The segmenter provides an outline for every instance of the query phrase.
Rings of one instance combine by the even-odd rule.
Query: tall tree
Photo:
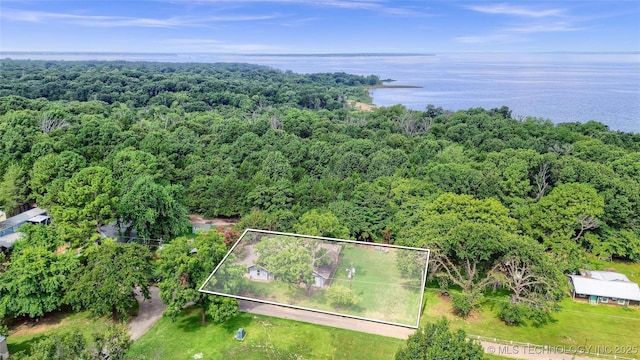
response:
[[[347,227],[341,224],[336,216],[328,210],[324,211],[319,211],[315,209],[303,214],[300,219],[298,224],[294,226],[296,232],[302,234],[316,236],[321,236],[346,239],[349,236]]]
[[[510,232],[515,230],[516,221],[508,216],[510,211],[493,199],[479,200],[467,195],[443,194],[423,211],[420,222],[408,231],[400,243],[406,245],[430,248],[432,251],[430,273],[440,280],[442,286],[446,287],[450,282],[462,288],[462,294],[454,296],[454,307],[465,317],[473,307],[477,305],[484,289],[494,281],[494,273],[499,266],[499,260],[506,253],[507,245],[514,235]]]
[[[178,315],[187,304],[192,302],[201,307],[201,322],[206,323],[206,313],[211,314],[215,321],[221,322],[236,314],[239,305],[236,300],[200,293],[198,290],[225,255],[227,251],[222,234],[214,231],[200,234],[194,239],[178,237],[158,251],[159,260],[158,270],[162,278],[159,285],[161,299],[167,306],[164,315],[175,321]],[[237,268],[232,267],[225,269],[226,275],[230,275],[226,284],[228,291],[236,291],[241,284],[242,276],[246,270],[242,265],[239,273]]]
[[[14,163],[8,166],[0,183],[0,208],[5,210],[10,215],[14,213],[19,206],[27,202],[27,198],[26,175],[22,166],[16,163]]]
[[[55,205],[51,206],[51,213],[56,226],[60,228],[62,235],[69,241],[75,243],[97,238],[97,231],[100,226],[115,221],[115,212],[118,201],[119,188],[113,178],[110,170],[102,167],[88,167],[74,174],[69,180],[64,183],[64,188],[58,194],[58,198]]]
[[[49,312],[57,310],[65,303],[64,294],[64,285],[73,279],[72,273],[77,266],[77,257],[70,253],[57,255],[44,247],[36,246],[23,248],[13,253],[7,271],[0,275],[0,309],[0,313],[10,314],[14,316],[27,316],[31,318],[39,317]]]
[[[136,181],[128,192],[123,195],[118,207],[118,211],[125,223],[131,223],[131,228],[137,232],[138,237],[156,239],[161,238],[167,240],[184,233],[187,229],[187,210],[180,202],[183,190],[180,185],[170,185],[164,186],[156,183],[151,176],[143,176]]]
[[[111,314],[114,319],[126,317],[133,301],[135,301],[135,294],[138,290],[146,300],[150,298],[149,287],[149,280],[153,274],[153,269],[151,263],[151,254],[148,248],[134,243],[123,244],[107,241],[100,245],[94,245],[85,250],[83,255],[82,266],[77,267],[71,276],[75,281],[66,283],[66,300],[76,309],[89,309],[94,315],[101,316]]]
[[[327,254],[326,250],[317,246],[317,242],[298,238],[276,236],[270,238],[262,239],[255,247],[258,254],[258,263],[273,273],[277,280],[284,282],[294,287],[296,287],[303,283],[307,289],[307,294],[310,295],[311,287],[314,283],[313,269],[315,264],[324,261]]]
[[[554,256],[565,259],[562,263],[567,271],[575,271],[580,265],[581,254],[580,247],[581,240],[586,231],[599,227],[600,219],[604,211],[604,200],[591,185],[580,183],[571,183],[557,186],[547,195],[543,197],[536,203],[527,208],[520,209],[521,225],[525,233],[543,244],[549,249],[553,250]]]
[[[467,339],[464,330],[450,330],[447,320],[443,319],[436,323],[430,323],[425,326],[409,337],[405,346],[400,349],[395,355],[396,360],[421,360],[436,359],[459,360],[481,360],[483,357],[483,349],[481,345]]]
[[[564,295],[562,284],[564,277],[554,259],[544,251],[544,246],[527,237],[515,237],[508,243],[508,249],[493,274],[494,278],[499,282],[501,286],[511,292],[510,302],[504,306],[500,314],[501,318],[508,323],[514,325],[523,323],[526,318],[538,322],[544,322],[547,316],[555,309],[558,302]]]

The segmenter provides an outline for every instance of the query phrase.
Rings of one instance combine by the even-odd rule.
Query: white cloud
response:
[[[568,23],[562,22],[557,22],[555,23],[537,24],[526,26],[519,26],[506,29],[506,31],[520,33],[532,33],[555,32],[562,32],[579,31],[585,29],[581,28],[575,27]]]
[[[529,8],[507,4],[492,4],[490,5],[484,5],[468,6],[468,8],[474,11],[491,14],[510,15],[538,18],[555,16],[559,16],[563,15],[564,11],[563,9],[545,9],[547,10]]]
[[[194,26],[202,26],[209,23],[222,22],[234,22],[264,20],[275,19],[277,15],[267,15],[245,16],[241,15],[233,16],[212,16],[200,17],[192,16],[161,18],[162,19],[135,17],[113,16],[87,15],[81,15],[61,13],[30,11],[4,9],[0,16],[5,19],[12,21],[33,22],[43,22],[56,21],[91,27],[171,27]]]
[[[242,4],[261,3],[294,4],[318,7],[325,7],[346,9],[359,10],[364,10],[373,11],[386,14],[400,16],[428,16],[429,14],[415,9],[415,7],[399,7],[397,2],[382,0],[168,0],[173,3],[208,4],[232,3],[235,5]],[[423,7],[424,3],[419,6]],[[419,4],[418,2],[413,4]]]

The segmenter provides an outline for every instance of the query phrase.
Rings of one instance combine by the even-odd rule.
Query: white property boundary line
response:
[[[271,231],[255,229],[246,229],[225,256],[216,267],[203,284],[198,291],[203,293],[223,296],[273,305],[332,315],[385,324],[403,327],[407,328],[418,329],[423,306],[424,296],[430,253],[429,249],[418,248],[385,244],[361,242],[357,241],[333,238]],[[264,234],[281,235],[297,237],[348,243],[360,245],[378,246],[392,248],[419,251],[427,253],[427,258],[423,272],[421,282],[421,294],[418,308],[417,321],[415,326],[380,320],[322,310],[274,302],[235,295],[216,292],[205,290],[204,287],[227,259],[248,232],[255,232]]]

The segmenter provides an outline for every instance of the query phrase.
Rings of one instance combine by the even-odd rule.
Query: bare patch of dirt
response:
[[[448,296],[441,294],[438,295],[439,302],[433,304],[427,303],[427,309],[426,309],[428,313],[433,314],[440,316],[450,316],[452,312],[451,300]]]
[[[362,111],[370,112],[376,109],[377,107],[376,105],[359,102],[355,101],[351,100],[353,101],[349,101],[349,105],[353,107],[353,108],[357,110]]]
[[[465,320],[465,321],[470,322],[477,322],[481,321],[478,311],[474,310],[472,310]]]
[[[41,318],[37,322],[34,320],[25,320],[15,324],[16,325],[10,327],[10,334],[13,336],[23,336],[37,334],[49,331],[49,330],[68,325],[66,318],[69,314],[57,312],[57,313],[49,314]]]
[[[65,243],[65,244],[57,248],[55,252],[56,255],[59,255],[66,252],[66,251],[69,247],[69,243]]]

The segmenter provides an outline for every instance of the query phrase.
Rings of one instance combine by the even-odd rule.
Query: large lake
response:
[[[333,55],[321,56],[190,54],[21,54],[4,53],[0,56],[15,58],[81,60],[89,59],[110,60],[190,62],[242,62],[266,65],[278,69],[304,73],[341,71],[362,75],[377,75],[382,79],[394,79],[394,85],[412,85],[420,88],[392,89],[377,89],[372,91],[373,103],[384,106],[402,104],[411,109],[422,110],[429,104],[452,110],[480,107],[488,109],[507,105],[516,117],[535,117],[548,119],[556,123],[595,120],[608,125],[611,130],[640,133],[640,53],[599,53],[577,54],[568,53],[498,54],[377,55]]]

